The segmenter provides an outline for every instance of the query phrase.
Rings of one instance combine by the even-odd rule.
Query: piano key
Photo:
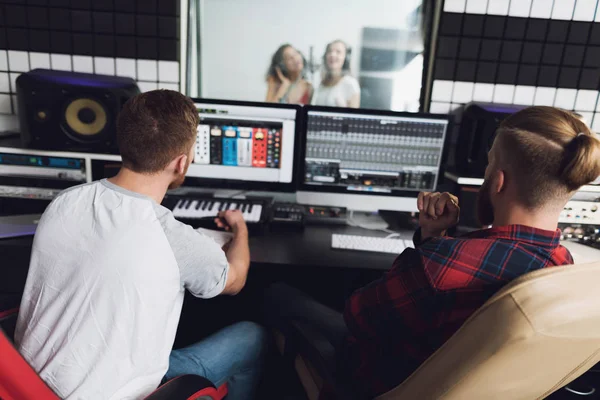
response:
[[[247,210],[248,206],[247,202],[246,204],[245,202],[242,207],[242,213],[245,214]]]
[[[230,210],[234,210],[236,205],[237,204],[233,202],[231,203],[230,204],[228,209]]]
[[[202,204],[201,208],[203,211],[206,210],[206,209],[208,205],[208,201],[203,201]]]
[[[195,207],[195,210],[198,210],[201,206],[203,203],[204,202],[198,202]]]
[[[178,208],[182,206],[181,205],[185,202],[184,201],[183,199],[179,199],[176,204],[174,208]]]

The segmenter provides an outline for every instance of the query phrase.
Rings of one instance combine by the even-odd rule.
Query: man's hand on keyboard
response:
[[[443,236],[447,229],[457,224],[459,220],[460,209],[457,197],[449,193],[438,193],[420,192],[417,201],[418,209],[420,213],[419,218],[419,223],[421,227],[421,237],[424,239],[431,237]]]
[[[242,214],[240,210],[228,210],[219,212],[217,218],[215,218],[215,222],[218,227],[234,233],[241,231],[247,231],[247,226]]]

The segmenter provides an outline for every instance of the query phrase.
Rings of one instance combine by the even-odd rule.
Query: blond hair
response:
[[[522,110],[505,119],[498,128],[497,137],[501,152],[499,156],[504,168],[512,172],[512,178],[516,183],[519,200],[529,209],[537,208],[550,201],[557,200],[564,201],[570,197],[574,191],[600,176],[600,142],[583,121],[571,112],[556,108],[543,106],[534,106]]]

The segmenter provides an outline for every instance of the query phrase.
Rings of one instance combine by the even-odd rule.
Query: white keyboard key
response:
[[[399,254],[403,252],[405,248],[413,246],[411,241],[394,238],[385,238],[354,235],[334,234],[332,236],[332,248],[337,249],[343,249],[363,251],[388,253],[395,254]]]

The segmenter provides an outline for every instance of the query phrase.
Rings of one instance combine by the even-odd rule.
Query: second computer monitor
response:
[[[297,120],[300,108],[293,105],[278,105],[248,102],[199,99],[193,99],[201,120],[197,130],[194,159],[187,172],[186,185],[197,185],[207,187],[229,187],[243,189],[289,191],[295,190],[295,179],[294,173],[296,141],[300,125]]]
[[[298,194],[299,201],[305,203],[347,207],[351,209],[369,211],[384,210],[417,211],[415,198],[419,191],[433,191],[437,186],[450,121],[447,115],[418,114],[318,107],[307,107],[306,112],[306,135],[304,139],[304,163],[301,190]]]

